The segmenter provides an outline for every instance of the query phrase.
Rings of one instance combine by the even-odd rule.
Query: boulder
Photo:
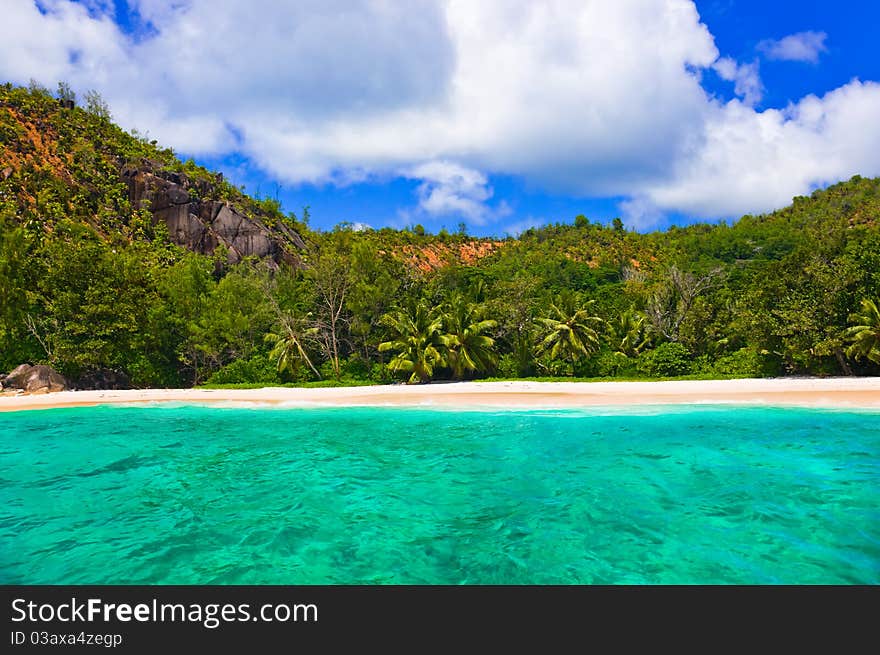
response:
[[[49,366],[41,365],[32,366],[24,363],[8,374],[4,383],[4,387],[21,389],[29,393],[41,393],[63,391],[69,388],[66,379]]]
[[[22,364],[11,371],[6,377],[4,381],[4,387],[11,388],[23,389],[25,379],[32,366],[29,364]]]

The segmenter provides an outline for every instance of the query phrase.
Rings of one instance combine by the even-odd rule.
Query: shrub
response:
[[[512,353],[508,353],[501,356],[499,359],[496,370],[496,376],[504,378],[514,378],[519,377],[520,372],[517,358]]]
[[[380,384],[390,384],[394,379],[386,364],[376,363],[371,366],[369,378],[372,382]]]
[[[275,363],[263,354],[257,354],[247,359],[238,359],[225,366],[211,375],[206,382],[213,384],[256,383],[273,384],[278,384],[282,382]]]
[[[662,344],[655,349],[642,354],[639,359],[638,370],[651,376],[660,377],[672,377],[690,374],[693,369],[692,355],[686,347],[679,343],[669,342]]]
[[[358,353],[354,353],[340,362],[340,378],[345,379],[365,380],[370,378],[371,372],[371,365],[366,361]],[[330,377],[333,376],[331,367]]]
[[[574,369],[571,363],[567,361],[556,359],[552,359],[545,354],[535,361],[537,370],[543,375],[554,377],[570,377],[574,375]]]
[[[755,349],[746,347],[723,356],[710,364],[707,368],[708,372],[717,375],[725,375],[749,377],[767,377],[781,374],[781,365],[778,358],[768,353],[762,353]]]
[[[595,356],[591,356],[587,357],[582,357],[577,360],[573,368],[573,373],[575,377],[582,378],[591,378],[601,375],[598,370],[598,358]]]
[[[599,377],[611,377],[635,374],[636,365],[636,361],[619,352],[606,351],[599,352],[595,359],[595,374]]]

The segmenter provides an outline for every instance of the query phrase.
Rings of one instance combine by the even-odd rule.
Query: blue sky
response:
[[[710,28],[720,51],[738,60],[747,60],[761,55],[757,45],[769,38],[779,39],[791,34],[813,31],[826,33],[826,52],[822,53],[818,63],[781,61],[761,57],[761,74],[766,90],[762,105],[780,107],[809,94],[822,94],[844,85],[853,78],[880,80],[880,59],[875,26],[880,24],[880,4],[868,1],[838,2],[807,0],[796,2],[767,2],[759,0],[701,0],[696,3],[702,18]],[[715,92],[725,94],[725,85],[706,85]]]
[[[519,0],[372,2],[368,0],[327,0],[321,3],[279,3],[268,0],[12,0],[0,31],[0,78],[25,84],[31,77],[50,87],[63,78],[81,92],[94,87],[107,99],[116,120],[229,177],[252,193],[278,198],[289,212],[309,207],[313,227],[328,228],[343,221],[376,227],[421,224],[433,231],[466,223],[471,234],[502,235],[547,222],[571,222],[578,213],[603,222],[620,215],[630,228],[642,230],[770,211],[811,190],[857,174],[880,176],[880,57],[874,42],[880,7],[876,2],[760,2],[753,0],[548,0],[538,3]]]

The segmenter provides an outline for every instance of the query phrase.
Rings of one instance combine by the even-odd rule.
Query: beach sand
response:
[[[289,388],[271,387],[245,390],[173,389],[156,389],[113,391],[71,391],[31,395],[0,395],[0,411],[7,411],[127,403],[145,404],[163,402],[236,405],[265,404],[295,407],[334,406],[364,406],[483,407],[517,409],[572,408],[594,406],[693,404],[737,404],[841,408],[880,408],[880,377],[872,378],[788,378],[693,381],[627,382],[543,382],[521,381],[439,383],[424,385],[394,385],[328,388]]]

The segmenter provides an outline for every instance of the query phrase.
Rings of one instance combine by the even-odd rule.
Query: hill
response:
[[[9,370],[20,363],[49,364],[77,385],[183,386],[205,382],[263,384],[323,381],[545,376],[624,377],[880,374],[880,331],[868,301],[880,298],[880,181],[856,177],[811,194],[778,211],[728,223],[704,223],[641,234],[579,216],[568,222],[530,229],[517,238],[479,239],[462,234],[426,234],[422,228],[356,231],[345,223],[328,232],[316,231],[271,200],[251,198],[217,174],[177,158],[171,150],[114,126],[101,99],[91,95],[83,109],[41,90],[0,86],[0,369]]]
[[[268,257],[277,262],[298,263],[297,252],[305,248],[294,223],[282,214],[275,203],[255,201],[217,175],[190,162],[181,162],[170,149],[160,149],[154,141],[128,133],[111,122],[106,108],[95,97],[86,109],[57,100],[44,90],[18,88],[7,85],[0,87],[0,190],[3,212],[30,229],[51,232],[58,220],[70,220],[89,226],[104,237],[135,239],[156,237],[155,223],[171,242],[209,256],[222,246],[232,264],[248,256]]]

